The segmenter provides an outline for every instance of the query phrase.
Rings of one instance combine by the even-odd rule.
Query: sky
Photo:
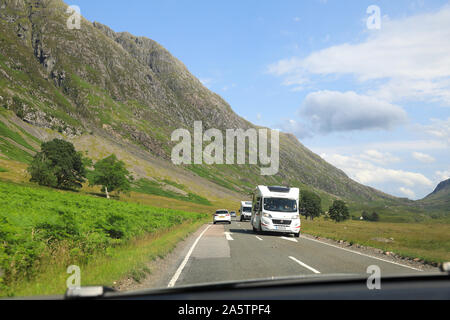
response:
[[[206,87],[222,96],[239,115],[256,124],[295,134],[305,146],[348,174],[352,179],[396,196],[419,199],[432,192],[438,183],[450,177],[450,1],[398,0],[394,1],[364,0],[279,0],[212,1],[200,0],[131,0],[127,2],[98,0],[66,0],[66,4],[79,6],[84,17],[107,25],[117,32],[126,31],[138,36],[145,36],[158,42],[184,63],[187,67]]]

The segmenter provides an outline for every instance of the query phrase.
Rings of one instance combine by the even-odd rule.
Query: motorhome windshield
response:
[[[279,198],[265,198],[264,201],[264,210],[270,211],[283,212],[297,212],[297,203],[295,200]]]
[[[242,210],[244,212],[251,212],[251,207],[243,207]]]

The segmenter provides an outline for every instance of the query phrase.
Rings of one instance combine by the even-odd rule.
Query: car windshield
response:
[[[0,0],[0,298],[62,294],[80,286],[103,285],[119,291],[187,287],[203,284],[264,279],[336,275],[370,276],[375,269],[385,276],[439,272],[439,266],[450,259],[450,0],[360,1],[300,0],[216,0],[212,1],[152,0],[114,1],[100,0]],[[292,317],[301,316],[298,307]]]
[[[297,204],[296,200],[287,199],[279,198],[265,198],[264,201],[264,210],[276,212],[297,212]]]

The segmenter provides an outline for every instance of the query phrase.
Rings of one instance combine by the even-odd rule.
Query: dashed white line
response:
[[[228,232],[225,232],[226,239],[229,241],[233,241],[234,240],[231,236],[232,233]]]
[[[317,274],[319,274],[321,273],[317,270],[309,266],[295,258],[291,256],[289,258],[302,266]]]
[[[297,240],[293,238],[281,237],[281,239],[288,240],[288,241],[297,242],[295,243],[299,242]]]
[[[409,266],[391,261],[373,256],[355,251],[344,248],[330,244],[314,239],[309,238],[307,237],[303,237],[302,235],[302,238],[308,240],[313,241],[326,245],[339,249],[346,251],[363,256],[379,260],[385,262],[393,264],[400,266],[418,271],[423,271],[423,270]]]
[[[257,236],[256,237],[258,240],[263,241],[263,239]]]
[[[177,281],[189,259],[191,255],[197,244],[206,231],[212,226],[210,224],[199,236],[194,243],[187,254],[185,258],[175,273],[168,285],[169,289],[171,287],[174,287]]]

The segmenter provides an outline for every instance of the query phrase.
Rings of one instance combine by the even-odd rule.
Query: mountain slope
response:
[[[19,134],[42,140],[59,134],[75,142],[77,146],[85,148],[93,158],[99,158],[108,152],[106,145],[122,153],[122,158],[129,158],[127,163],[142,161],[150,167],[146,171],[135,165],[134,172],[141,176],[156,174],[162,169],[165,175],[176,175],[176,179],[187,181],[194,176],[199,187],[204,183],[234,198],[247,193],[258,183],[292,185],[310,188],[330,198],[339,197],[353,201],[381,201],[396,202],[400,200],[351,180],[340,170],[332,166],[306,148],[292,135],[280,133],[280,169],[277,175],[269,177],[260,176],[259,166],[254,165],[186,166],[177,168],[170,163],[171,150],[174,144],[170,141],[171,133],[177,128],[185,128],[192,131],[194,121],[202,121],[204,129],[215,128],[222,130],[258,128],[235,114],[232,109],[221,97],[205,88],[187,69],[184,65],[159,44],[147,38],[137,37],[125,32],[117,33],[102,24],[82,20],[81,30],[69,30],[66,26],[66,5],[60,0],[33,1],[29,0],[0,0],[0,109],[2,113],[1,121],[8,127],[21,127]],[[26,162],[30,157],[5,154],[5,146],[12,150],[18,149],[9,139],[0,144],[0,156]],[[37,150],[35,146],[27,149],[31,154]],[[27,126],[18,125],[19,117]]]
[[[430,210],[436,210],[446,212],[448,215],[450,212],[450,179],[440,182],[433,192],[418,202],[419,205],[426,208]]]

